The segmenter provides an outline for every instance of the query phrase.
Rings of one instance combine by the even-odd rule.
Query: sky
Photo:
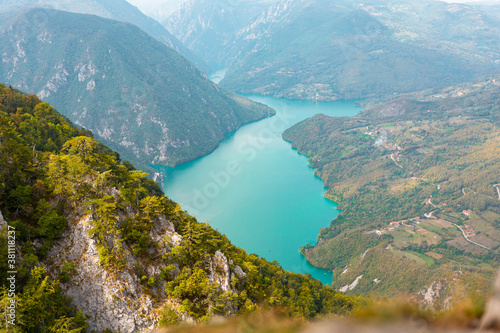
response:
[[[152,8],[156,7],[162,4],[169,2],[168,0],[126,0],[130,3],[142,10],[148,10]]]
[[[152,9],[162,4],[170,2],[177,2],[179,1],[171,0],[126,0],[130,3],[136,6],[140,9],[144,11],[147,11]],[[500,0],[445,0],[443,1],[454,3],[464,3],[481,2],[500,3]]]
[[[179,0],[126,0],[143,11],[149,11],[163,4],[168,3],[176,4],[180,2]],[[500,0],[441,0],[446,2],[463,3],[482,2],[491,3],[496,3],[500,4]]]

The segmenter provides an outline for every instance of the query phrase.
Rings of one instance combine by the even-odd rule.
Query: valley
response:
[[[234,245],[227,238],[208,223],[199,222],[183,210],[179,204],[164,195],[158,184],[147,178],[147,174],[120,160],[119,155],[92,137],[91,133],[74,126],[47,103],[0,84],[0,253],[10,261],[0,261],[0,276],[2,281],[14,278],[17,284],[10,291],[16,293],[15,299],[2,288],[0,298],[2,304],[16,304],[15,312],[22,321],[15,321],[15,332],[60,331],[65,332],[133,332],[150,331],[159,326],[170,326],[183,322],[205,322],[211,317],[251,314],[262,308],[280,307],[291,317],[311,318],[330,313],[347,314],[364,300],[343,295],[304,274],[288,273],[276,262],[271,262]],[[12,331],[10,321],[1,320],[0,331]],[[12,311],[3,306],[0,310],[3,318]],[[12,255],[13,247],[19,255]]]
[[[410,92],[464,82],[499,73],[499,18],[495,11],[464,4],[457,4],[428,0],[413,2],[401,0],[391,2],[372,0],[367,2],[314,0],[310,1],[280,0],[242,1],[189,0],[163,23],[172,33],[194,51],[204,55],[208,61],[229,67],[226,77],[220,83],[221,87],[238,92],[269,95],[280,98],[328,101],[377,97]]]
[[[28,93],[36,94],[54,106],[74,123],[92,131],[97,138],[119,152],[123,158],[144,169],[150,164],[176,165],[187,162],[207,154],[214,150],[226,135],[244,124],[273,115],[273,110],[218,87],[207,79],[193,64],[169,47],[133,25],[92,15],[68,12],[44,8],[22,8],[0,13],[0,51],[2,58],[0,65],[0,79]],[[41,23],[29,29],[25,29],[25,22],[31,22],[39,18]]]
[[[202,221],[209,221],[213,227],[225,234],[237,245],[272,261],[276,260],[284,269],[298,273],[307,273],[327,284],[331,284],[332,276],[326,270],[318,269],[306,262],[300,252],[300,247],[307,243],[315,243],[318,230],[327,226],[338,214],[335,203],[323,197],[324,187],[321,180],[314,176],[313,169],[307,166],[307,159],[290,148],[290,144],[281,139],[283,131],[295,124],[318,113],[334,116],[355,116],[361,109],[355,106],[355,101],[311,102],[277,99],[270,97],[254,95],[245,96],[275,109],[277,114],[270,118],[247,125],[229,135],[213,153],[195,161],[174,168],[154,167],[164,174],[163,188],[168,196],[180,203],[182,207]]]
[[[0,315],[0,332],[30,332],[87,333],[264,332],[435,332],[500,330],[500,27],[500,6],[492,0],[473,2],[390,0],[134,0],[0,0],[0,256]]]

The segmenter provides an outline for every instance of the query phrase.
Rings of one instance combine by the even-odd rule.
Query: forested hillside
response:
[[[5,260],[1,262],[0,314],[5,316],[10,299],[6,271],[16,270],[17,325],[8,329],[13,332],[83,332],[88,325],[89,330],[131,332],[164,325],[171,325],[183,320],[205,321],[212,316],[250,312],[271,307],[282,307],[282,312],[292,317],[310,318],[329,313],[345,314],[351,311],[361,300],[343,295],[307,276],[286,272],[276,262],[270,263],[237,247],[207,223],[199,223],[174,202],[164,196],[158,185],[111,150],[93,138],[89,132],[76,128],[50,106],[33,95],[25,95],[11,88],[0,85],[0,170],[1,252],[5,259],[11,250],[16,253],[14,267],[8,267]],[[7,233],[15,230],[15,250],[8,246]],[[1,326],[5,329],[6,322],[2,320]],[[67,295],[74,297],[73,304]]]
[[[227,133],[232,132],[243,124],[270,116],[275,112],[267,107],[223,90],[208,80],[188,61],[171,49],[130,24],[104,19],[94,16],[44,9],[33,9],[18,15],[12,12],[0,14],[0,51],[2,58],[0,65],[0,79],[13,86],[28,92],[38,94],[41,99],[50,103],[75,123],[92,131],[94,135],[127,158],[143,166],[151,164],[175,165],[187,162],[212,152]],[[26,29],[26,22],[36,22],[42,13],[47,19]]]
[[[405,293],[415,294],[425,303],[446,307],[452,299],[469,296],[484,299],[494,272],[500,263],[500,169],[500,109],[498,80],[493,80],[412,94],[372,108],[353,118],[334,118],[318,115],[287,130],[284,135],[300,152],[310,156],[309,161],[328,188],[325,196],[339,203],[342,213],[329,227],[322,230],[316,246],[306,245],[302,250],[309,261],[317,266],[334,270],[334,286],[349,292],[383,296]],[[358,284],[350,284],[357,279]]]
[[[431,0],[416,1],[400,0],[390,2],[377,0],[363,1],[296,0],[244,1],[190,0],[164,24],[193,50],[198,51],[210,61],[230,68],[220,85],[233,91],[271,95],[284,98],[314,100],[355,99],[409,92],[454,84],[488,76],[492,73],[499,73],[500,19],[494,12],[467,4],[455,4]]]
[[[68,0],[64,1],[54,0],[44,0],[40,1],[34,0],[0,0],[0,12],[10,11],[14,10],[20,12],[33,8],[43,8],[60,10],[77,13],[96,15],[104,18],[111,19],[132,24],[138,27],[159,41],[165,44],[181,54],[195,64],[200,70],[204,71],[208,70],[207,64],[186,47],[175,37],[171,34],[159,23],[153,19],[143,14],[140,10],[124,0],[102,0],[88,1]],[[35,25],[46,20],[50,19],[50,12],[44,12],[40,11],[36,21],[31,22]]]

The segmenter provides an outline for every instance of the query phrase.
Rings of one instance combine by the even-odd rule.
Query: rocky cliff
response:
[[[0,229],[3,229],[7,224],[4,218],[3,217],[1,210],[0,213]]]
[[[156,253],[151,252],[152,257],[140,258],[127,251],[127,263],[125,269],[119,272],[105,271],[99,263],[99,255],[96,242],[89,234],[92,223],[91,215],[86,215],[80,218],[74,217],[60,240],[54,245],[49,254],[47,264],[49,272],[55,279],[61,276],[61,269],[67,263],[72,263],[74,268],[69,281],[62,283],[64,293],[72,298],[74,305],[88,316],[89,330],[99,332],[108,328],[115,332],[129,333],[136,332],[150,332],[158,325],[159,312],[165,304],[171,308],[176,308],[181,304],[177,301],[169,298],[165,292],[165,281],[159,281],[153,286],[146,285],[141,281],[158,277],[166,263],[161,260],[161,256],[168,252],[174,247],[181,244],[182,236],[176,232],[173,223],[162,217],[155,221],[155,226],[149,236],[157,244]],[[232,290],[229,282],[235,274],[244,278],[245,274],[237,265],[234,270],[230,270],[227,257],[219,250],[213,256],[208,257],[210,276],[210,281],[218,284],[223,293]],[[180,312],[180,316],[183,321],[193,321],[193,318]]]

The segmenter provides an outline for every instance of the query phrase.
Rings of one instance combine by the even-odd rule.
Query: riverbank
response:
[[[290,144],[282,139],[282,133],[291,126],[319,113],[325,113],[334,116],[352,116],[360,112],[353,101],[341,101],[326,103],[282,100],[264,96],[244,96],[273,108],[278,112],[275,116],[244,126],[227,137],[212,154],[174,168],[156,167],[165,174],[164,186],[166,194],[174,200],[180,203],[183,208],[202,221],[210,221],[211,225],[228,236],[234,244],[271,261],[276,260],[284,269],[298,273],[307,273],[325,283],[331,284],[331,272],[311,266],[300,253],[300,247],[307,243],[315,243],[320,229],[328,226],[339,212],[336,204],[324,197],[324,186],[322,180],[316,177],[313,169],[307,165],[307,157],[292,149]]]

